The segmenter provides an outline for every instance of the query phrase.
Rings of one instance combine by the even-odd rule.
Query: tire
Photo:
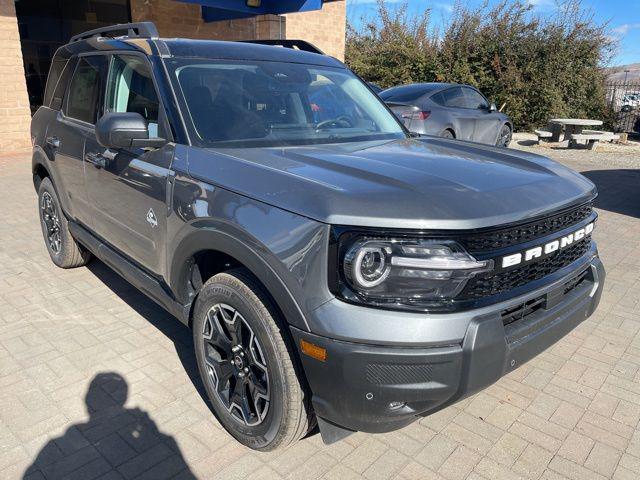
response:
[[[91,260],[91,254],[76,242],[69,231],[68,222],[63,212],[54,186],[49,178],[44,178],[41,182],[38,189],[38,205],[40,222],[46,247],[53,263],[62,268],[73,268],[86,265]]]
[[[446,129],[440,133],[439,136],[443,138],[451,139],[455,139],[455,135],[454,134],[451,130],[447,129]]]
[[[198,367],[208,396],[216,416],[225,429],[242,444],[255,450],[268,451],[289,446],[307,434],[315,423],[305,384],[301,379],[291,344],[282,320],[261,286],[246,269],[240,268],[215,275],[204,284],[197,298],[192,319],[194,342]]]
[[[508,124],[504,124],[501,128],[497,139],[496,146],[503,147],[507,148],[511,141],[512,137],[512,129]]]

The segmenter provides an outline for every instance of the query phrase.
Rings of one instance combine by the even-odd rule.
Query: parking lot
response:
[[[386,479],[463,479],[566,478],[584,480],[593,478],[640,479],[640,172],[640,154],[575,151],[571,158],[551,149],[537,149],[586,174],[599,188],[598,210],[600,217],[595,234],[608,274],[603,300],[596,314],[552,348],[481,393],[399,431],[381,436],[357,433],[334,445],[324,446],[316,433],[284,452],[260,454],[240,446],[219,426],[202,397],[188,330],[97,260],[84,269],[60,270],[50,262],[40,233],[35,193],[31,182],[29,154],[0,157],[0,473],[2,479],[101,478],[199,478]]]

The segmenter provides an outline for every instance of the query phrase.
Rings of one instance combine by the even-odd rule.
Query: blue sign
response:
[[[258,6],[254,7],[248,6],[246,0],[178,0],[183,2],[197,4],[202,6],[202,17],[205,22],[234,19],[245,18],[257,15],[291,13],[318,10],[322,8],[322,0],[261,0]]]

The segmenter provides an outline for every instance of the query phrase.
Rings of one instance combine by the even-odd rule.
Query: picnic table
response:
[[[592,126],[600,126],[604,123],[600,120],[582,119],[574,119],[557,118],[548,120],[552,134],[550,140],[552,142],[560,142],[563,129],[564,127],[564,140],[571,140],[573,134],[582,134],[583,127]]]

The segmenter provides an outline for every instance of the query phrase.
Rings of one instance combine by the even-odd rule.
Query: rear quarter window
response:
[[[51,65],[47,80],[43,102],[43,105],[59,111],[62,106],[65,91],[68,84],[75,65],[75,60],[59,58],[54,58]]]

